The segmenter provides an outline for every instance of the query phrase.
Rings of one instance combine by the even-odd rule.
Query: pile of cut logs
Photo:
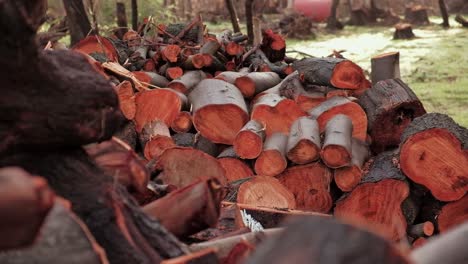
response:
[[[418,98],[399,77],[398,52],[372,57],[372,84],[358,65],[336,53],[329,57],[296,60],[285,56],[285,39],[271,30],[264,30],[261,44],[251,47],[246,44],[247,36],[226,31],[216,35],[208,33],[199,17],[187,24],[158,25],[151,19],[145,20],[138,32],[129,30],[118,37],[88,36],[70,50],[38,50],[34,36],[45,10],[43,1],[18,1],[6,0],[0,13],[7,23],[0,24],[0,61],[3,82],[0,109],[4,116],[0,121],[0,186],[0,212],[7,217],[0,219],[0,229],[4,235],[0,240],[0,263],[79,263],[266,263],[363,263],[438,263],[458,263],[467,254],[454,245],[449,251],[439,249],[449,240],[459,246],[466,242],[467,226],[448,231],[468,220],[468,131],[443,114],[427,113]],[[440,233],[441,238],[425,245],[427,238]],[[298,217],[283,228],[282,221]]]

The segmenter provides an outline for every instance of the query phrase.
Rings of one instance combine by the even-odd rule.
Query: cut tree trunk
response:
[[[338,114],[328,121],[326,125],[325,132],[325,137],[324,141],[320,155],[322,160],[328,167],[333,168],[339,168],[351,165],[352,145],[352,132],[353,128],[351,119],[347,116],[342,114]]]
[[[204,72],[200,71],[187,71],[180,77],[170,82],[167,86],[170,88],[185,94],[189,93],[191,90],[193,88],[204,79],[206,78],[206,74]]]
[[[399,60],[400,54],[399,52],[390,52],[388,53],[380,54],[371,58],[371,74],[372,84],[374,85],[378,82],[384,80],[391,79],[400,78],[400,64]]]
[[[447,204],[442,207],[440,212],[437,218],[437,224],[439,232],[442,233],[463,223],[468,220],[468,195],[465,195],[462,199]]]
[[[224,169],[226,173],[226,177],[229,182],[232,182],[237,180],[247,178],[255,175],[254,174],[250,166],[244,161],[239,158],[233,147],[229,147],[223,151],[218,155],[218,160],[220,164]]]
[[[276,179],[277,178],[266,176],[256,176],[248,181],[243,183],[239,188],[237,196],[237,202],[257,206],[262,206],[272,208],[296,209],[296,203],[293,194]]]
[[[280,182],[290,191],[292,192],[295,198],[297,209],[325,213],[329,212],[333,204],[332,198],[330,194],[330,184],[332,180],[332,175],[330,170],[325,166],[320,163],[314,163],[312,164],[298,166],[294,166],[289,168],[277,177]]]
[[[145,125],[140,135],[140,143],[143,149],[144,156],[147,160],[158,159],[162,154],[165,150],[176,146],[176,145],[170,134],[169,129],[165,123],[161,121],[157,120],[149,123]]]
[[[261,123],[264,124],[266,135],[269,136],[276,132],[288,134],[290,130],[292,123],[298,118],[306,115],[294,101],[273,93],[266,93],[255,99],[251,113],[251,120],[256,120]]]
[[[132,83],[129,81],[123,81],[115,88],[118,96],[120,109],[123,115],[129,120],[133,120],[135,116],[136,112],[135,94],[133,88]]]
[[[460,199],[465,195],[468,190],[468,154],[467,150],[468,146],[468,130],[458,125],[449,117],[445,115],[436,113],[430,113],[414,119],[413,121],[404,131],[401,138],[400,151],[400,165],[402,170],[411,180],[428,188],[436,199],[443,201],[455,201]]]
[[[359,184],[352,191],[341,198],[336,204],[334,213],[336,217],[346,219],[356,224],[370,229],[393,241],[397,241],[406,237],[407,221],[403,212],[402,205],[404,201],[410,195],[409,185],[405,177],[396,166],[395,161],[397,160],[393,152],[383,152],[376,157],[368,172]]]
[[[446,28],[450,27],[449,20],[449,15],[447,9],[447,7],[444,0],[438,0],[438,2],[442,18],[443,18],[443,22],[442,25],[445,29]]]
[[[62,0],[66,13],[67,21],[67,25],[69,29],[71,37],[71,46],[77,43],[91,33],[91,25],[89,20],[82,0]]]
[[[183,147],[187,147],[197,149],[204,152],[213,157],[217,157],[219,153],[219,151],[218,146],[209,140],[204,137],[199,133],[195,134],[191,133],[180,133],[172,136],[177,146]]]
[[[411,24],[416,25],[426,25],[430,24],[430,23],[427,12],[427,8],[421,5],[411,5],[406,7],[405,12],[405,20]]]
[[[263,142],[266,136],[265,133],[265,129],[264,125],[257,121],[252,119],[247,123],[244,126],[238,133],[235,138],[233,144],[235,152],[240,158],[245,159],[254,159],[258,157],[262,151],[263,147]]]
[[[219,181],[222,186],[226,186],[227,182],[224,170],[215,158],[197,149],[182,147],[174,147],[176,148],[167,149],[156,162],[155,167],[155,171],[161,171],[158,176],[158,179],[162,180],[164,184],[170,184],[180,188],[184,187],[200,179],[215,178]]]
[[[35,263],[39,264],[54,263],[62,263],[79,264],[83,263],[96,264],[109,264],[106,253],[97,242],[81,219],[70,210],[66,200],[58,199],[50,212],[46,218],[39,237],[31,247],[13,251],[5,251],[0,254],[0,262],[4,264],[22,264]],[[23,218],[30,221],[32,218]],[[1,233],[6,235],[9,233]]]
[[[128,25],[126,13],[125,3],[123,2],[116,2],[116,8],[117,26],[119,27],[116,31],[116,36],[120,39],[122,39],[124,34],[128,31]]]
[[[190,131],[193,125],[192,116],[189,111],[181,111],[174,120],[171,125],[171,128],[174,132],[179,133],[185,133]]]
[[[356,64],[348,60],[338,58],[326,57],[324,58],[307,58],[299,60],[293,63],[293,69],[298,71],[303,76],[305,83],[312,84],[330,86],[343,89],[359,89],[368,88],[372,85],[366,78],[362,69]]]
[[[200,82],[189,95],[190,100],[193,108],[193,122],[196,129],[205,137],[215,143],[228,144],[232,144],[237,134],[248,121],[248,111],[243,96],[236,87],[224,81],[212,79],[208,79]]]
[[[87,54],[96,60],[101,62],[110,61],[115,62],[120,61],[120,55],[118,51],[110,39],[104,37],[91,35],[82,39],[74,45],[72,47],[73,50],[83,53]]]
[[[360,229],[352,225],[341,222],[335,219],[326,218],[317,216],[308,216],[299,218],[291,221],[286,225],[286,229],[273,239],[258,246],[252,257],[248,259],[247,264],[291,263],[292,260],[294,263],[335,264],[348,264],[352,263],[369,264],[381,263],[384,264],[409,264],[410,262],[401,252],[400,250],[387,240],[366,230]],[[293,255],[290,248],[294,248],[294,253]]]
[[[363,176],[363,168],[364,164],[370,156],[370,152],[367,144],[357,139],[353,138],[351,146],[352,149],[351,154],[351,162],[350,166],[337,169],[334,174],[334,179],[336,184],[339,189],[345,192],[350,192],[361,180]]]
[[[180,54],[181,50],[181,48],[177,45],[167,45],[160,48],[161,55],[163,60],[173,63],[177,62],[179,54]]]
[[[263,150],[255,162],[254,168],[257,175],[266,176],[275,176],[279,174],[285,170],[287,166],[286,154],[286,150],[288,138],[285,134],[279,133],[273,133],[272,135],[267,137],[263,146]]]
[[[216,179],[210,179],[209,180],[197,181],[185,187],[170,193],[162,198],[148,204],[143,207],[144,212],[159,220],[164,227],[173,234],[181,238],[189,236],[209,227],[216,226],[220,211],[221,201],[224,195],[222,187]]]
[[[277,73],[271,72],[252,72],[237,78],[234,83],[241,92],[245,98],[250,98],[257,94],[258,94],[276,85],[281,82],[280,78]]]
[[[0,232],[3,236],[0,240],[0,251],[15,249],[29,246],[34,243],[43,223],[44,219],[54,204],[54,194],[47,184],[47,181],[40,177],[31,175],[22,169],[15,167],[6,167],[0,169],[0,211],[2,216],[0,219]]]
[[[321,147],[319,126],[316,120],[312,119],[308,117],[300,117],[292,124],[289,135],[288,140],[286,151],[288,159],[296,164],[306,164],[312,162],[316,160],[320,157],[320,151]]]
[[[415,36],[412,30],[412,25],[407,23],[399,23],[395,25],[395,30],[394,34],[393,39],[411,39],[415,38]]]
[[[286,48],[286,42],[283,36],[279,34],[274,32],[270,29],[262,31],[262,39],[260,49],[265,55],[269,62],[273,63],[284,60]]]
[[[308,112],[309,116],[310,116],[318,121],[321,133],[325,131],[326,124],[336,115],[341,114],[347,115],[351,119],[353,128],[352,133],[352,137],[359,139],[366,142],[367,136],[367,132],[368,122],[366,114],[360,105],[352,101],[348,98],[340,96],[335,96],[325,101],[309,111]]]
[[[369,133],[372,139],[372,143],[371,148],[375,154],[383,151],[396,148],[400,143],[400,138],[404,130],[413,120],[413,119],[426,113],[425,109],[420,101],[414,93],[404,82],[399,79],[388,79],[375,84],[372,89],[369,89],[360,96],[358,102],[362,107],[366,113],[368,120],[368,127]]]

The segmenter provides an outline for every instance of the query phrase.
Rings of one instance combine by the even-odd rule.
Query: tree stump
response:
[[[393,39],[411,39],[415,37],[415,36],[412,30],[412,25],[407,23],[400,23],[396,25],[395,26],[395,30],[394,34]]]

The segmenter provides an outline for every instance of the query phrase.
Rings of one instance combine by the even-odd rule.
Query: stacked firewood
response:
[[[69,51],[37,51],[33,32],[39,27],[44,2],[5,1],[1,15],[18,27],[0,26],[3,35],[24,40],[20,47],[7,37],[0,42],[4,47],[0,62],[5,70],[2,74],[5,90],[0,100],[0,108],[6,117],[0,121],[0,165],[22,167],[0,169],[0,177],[5,182],[1,196],[16,203],[0,203],[0,211],[13,216],[0,221],[0,228],[18,236],[18,240],[0,239],[0,251],[32,244],[40,228],[40,235],[30,249],[0,252],[1,263],[27,263],[32,258],[44,263],[59,259],[67,263],[222,263],[280,263],[291,254],[297,257],[297,263],[319,256],[317,263],[330,263],[334,256],[356,254],[370,263],[410,263],[406,253],[393,244],[421,246],[429,236],[446,231],[467,220],[468,130],[459,126],[445,114],[427,113],[418,98],[399,77],[398,53],[388,53],[373,58],[372,85],[358,65],[336,53],[329,57],[297,60],[285,57],[285,38],[271,30],[264,30],[262,43],[248,47],[246,36],[226,31],[215,35],[208,33],[199,17],[186,24],[161,25],[146,19],[138,31],[129,31],[116,37],[88,36]],[[285,219],[299,216],[309,219],[292,222],[289,229],[278,228]],[[280,240],[273,239],[255,252],[256,245],[281,233]],[[288,253],[288,243],[300,243],[295,249],[301,254]],[[332,215],[352,225],[329,219]],[[323,250],[324,245],[341,252]],[[19,205],[29,210],[19,213]],[[350,263],[344,258],[337,263]]]

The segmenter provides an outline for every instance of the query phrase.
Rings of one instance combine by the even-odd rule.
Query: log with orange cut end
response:
[[[250,120],[238,133],[233,143],[234,149],[236,153],[240,158],[245,159],[254,159],[258,157],[262,151],[263,147],[263,142],[265,138],[265,129],[264,125],[259,122],[255,120]]]

